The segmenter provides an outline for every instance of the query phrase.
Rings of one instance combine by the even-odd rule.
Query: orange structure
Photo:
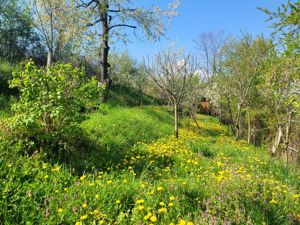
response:
[[[210,109],[209,106],[209,100],[206,98],[202,98],[201,101],[200,106],[201,104],[201,112],[203,113],[207,113],[208,114]]]

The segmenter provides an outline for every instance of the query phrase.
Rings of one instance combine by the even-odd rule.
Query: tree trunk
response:
[[[107,101],[112,81],[111,80],[108,73],[108,69],[109,65],[108,61],[109,45],[109,32],[108,15],[107,10],[108,12],[109,5],[107,1],[108,0],[105,0],[105,4],[100,4],[99,7],[100,14],[101,20],[102,32],[102,36],[100,52],[100,77],[98,78],[100,82],[105,84],[105,89],[103,93],[102,100],[103,104]],[[105,9],[102,9],[103,5],[105,6]]]
[[[274,142],[271,149],[271,153],[274,155],[276,155],[276,154],[278,150],[279,145],[281,141],[282,135],[282,129],[280,124],[278,124],[278,126]]]
[[[175,124],[174,130],[174,134],[176,139],[178,139],[178,104],[176,103],[174,103],[174,119],[175,123],[174,126]]]
[[[236,130],[235,136],[237,140],[238,139],[240,138],[240,120],[241,106],[239,103],[238,106],[236,120],[235,124]]]
[[[247,116],[248,130],[247,141],[249,145],[251,142],[251,122],[250,111],[248,107],[247,109]]]
[[[47,56],[47,68],[50,68],[52,64],[52,60],[53,56],[52,57],[52,52],[53,51],[49,50]]]
[[[284,142],[285,146],[286,162],[286,168],[288,164],[288,159],[289,153],[288,155],[289,151],[288,153],[289,138],[290,134],[291,120],[291,112],[288,112],[287,115],[286,129],[285,133],[286,131]]]

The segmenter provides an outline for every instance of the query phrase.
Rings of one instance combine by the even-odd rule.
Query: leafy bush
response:
[[[58,64],[46,71],[35,66],[33,62],[29,62],[21,72],[13,74],[13,78],[10,82],[10,87],[15,87],[19,89],[20,93],[20,100],[12,106],[12,111],[16,114],[7,122],[8,134],[9,137],[21,142],[25,145],[30,152],[39,148],[57,156],[63,156],[61,153],[65,154],[66,150],[70,150],[82,130],[79,125],[85,118],[84,114],[80,112],[81,108],[94,104],[93,100],[99,98],[102,88],[98,87],[97,83],[95,79],[89,79],[85,77],[83,70],[67,65]]]

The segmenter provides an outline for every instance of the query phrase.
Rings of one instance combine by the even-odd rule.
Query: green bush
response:
[[[83,132],[79,125],[85,118],[84,114],[80,112],[82,107],[93,105],[93,99],[99,99],[102,88],[98,87],[96,80],[86,78],[82,69],[74,68],[70,65],[64,65],[58,64],[46,71],[35,66],[33,62],[29,62],[21,72],[13,74],[13,78],[10,82],[10,87],[19,89],[20,93],[20,100],[11,107],[15,115],[7,121],[8,137],[21,142],[26,146],[30,153],[34,150],[38,149],[45,150],[50,153],[60,157],[64,155],[73,145],[77,138]]]

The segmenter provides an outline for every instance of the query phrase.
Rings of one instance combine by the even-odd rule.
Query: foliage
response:
[[[96,127],[94,138],[112,128],[110,119],[120,123],[122,113],[125,118],[138,117],[145,113],[134,125],[138,124],[134,134],[127,135],[133,138],[128,144],[122,143],[128,150],[119,162],[113,160],[103,168],[95,166],[94,170],[77,176],[71,174],[69,168],[61,165],[44,162],[39,154],[28,156],[21,156],[22,149],[18,145],[11,149],[11,143],[1,141],[0,162],[0,220],[6,224],[91,224],[95,223],[104,224],[183,224],[187,225],[212,223],[217,224],[296,224],[300,222],[299,187],[299,167],[289,167],[289,173],[285,173],[285,168],[282,162],[272,159],[263,148],[257,148],[248,145],[243,141],[237,141],[232,137],[227,135],[227,128],[219,124],[216,118],[204,116],[197,116],[198,122],[202,128],[201,132],[197,132],[196,124],[192,123],[190,127],[180,130],[181,134],[177,140],[170,134],[155,140],[161,133],[157,129],[157,134],[151,142],[145,143],[143,137],[151,136],[152,128],[146,127],[142,134],[139,130],[144,124],[144,116],[150,112],[156,112],[159,117],[165,115],[165,110],[158,108],[146,108],[126,109],[116,108],[106,109],[109,114],[94,114],[89,122],[83,125],[90,131],[99,121],[103,121],[103,128]],[[200,146],[204,141],[215,157],[204,157],[190,148],[191,143],[195,146]],[[125,120],[121,129],[116,129],[106,136],[112,140],[124,129],[128,129],[121,135],[127,136],[125,132],[134,127],[131,120]],[[94,162],[103,160],[98,157]],[[102,136],[98,141],[105,140]],[[131,143],[136,143],[134,148]],[[110,157],[108,153],[106,160]]]
[[[22,3],[20,0],[3,0],[0,4],[0,57],[7,60],[12,63],[18,62],[28,57],[32,57],[37,60],[42,57],[44,53],[38,37],[33,28],[32,21],[30,13]]]
[[[83,70],[67,65],[58,64],[48,70],[47,72],[36,67],[32,62],[28,62],[22,72],[14,73],[13,78],[10,82],[10,87],[15,87],[19,89],[20,93],[20,100],[13,105],[12,109],[15,115],[8,120],[8,133],[9,137],[26,145],[26,148],[31,151],[39,148],[49,153],[55,153],[57,156],[65,153],[71,147],[69,142],[76,140],[75,136],[81,131],[79,125],[85,118],[84,114],[80,112],[82,107],[90,106],[94,104],[93,100],[99,97],[100,90],[95,79],[87,79],[84,74]]]

